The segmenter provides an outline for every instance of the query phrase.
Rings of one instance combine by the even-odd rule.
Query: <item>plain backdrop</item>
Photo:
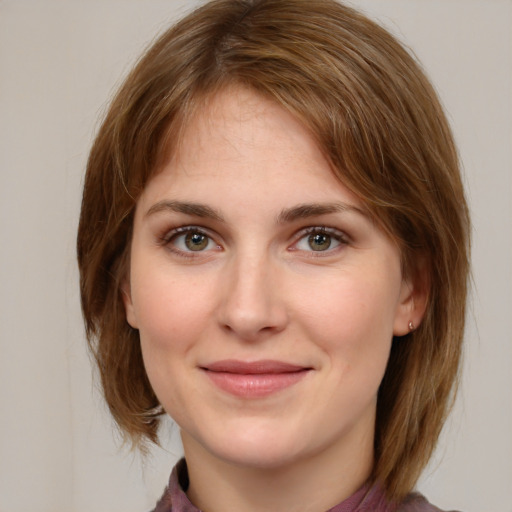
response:
[[[84,167],[91,141],[109,97],[144,47],[166,26],[197,3],[184,0],[0,0],[0,512],[142,512],[150,509],[162,491],[173,463],[181,452],[177,430],[169,420],[162,435],[164,449],[156,449],[145,462],[121,446],[97,388],[86,351],[78,297],[75,239]],[[379,20],[414,50],[437,87],[452,124],[461,153],[473,219],[474,288],[468,315],[464,370],[460,396],[434,458],[418,486],[440,508],[477,512],[512,512],[512,84],[512,0],[359,0],[350,2]]]

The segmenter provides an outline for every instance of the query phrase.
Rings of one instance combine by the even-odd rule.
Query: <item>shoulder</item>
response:
[[[410,493],[404,500],[397,509],[396,512],[444,512],[444,511],[436,507],[429,502],[425,497],[418,493]],[[458,512],[456,511],[450,511],[453,512]]]

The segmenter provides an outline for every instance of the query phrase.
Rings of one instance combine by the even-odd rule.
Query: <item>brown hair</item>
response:
[[[414,58],[385,30],[353,9],[331,0],[215,0],[198,9],[162,35],[143,56],[117,93],[95,140],[88,161],[78,235],[81,298],[88,339],[100,371],[105,398],[118,425],[136,445],[147,439],[157,442],[159,415],[163,413],[146,375],[143,364],[138,333],[127,324],[119,286],[127,271],[132,223],[136,201],[148,180],[157,171],[162,154],[177,143],[181,129],[201,101],[230,84],[239,83],[273,99],[303,122],[317,140],[339,179],[361,199],[375,218],[400,246],[404,271],[413,276],[422,270],[428,277],[428,305],[422,325],[405,337],[394,340],[386,374],[379,390],[373,480],[382,483],[390,499],[399,500],[411,489],[432,453],[448,411],[457,378],[464,325],[469,253],[469,220],[453,137],[435,92]]]

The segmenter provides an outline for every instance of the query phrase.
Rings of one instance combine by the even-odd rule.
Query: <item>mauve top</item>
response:
[[[390,504],[385,498],[383,491],[377,486],[372,487],[364,486],[353,495],[326,512],[442,512],[441,510],[433,506],[422,496],[416,493],[410,493],[401,504]],[[202,512],[190,502],[185,492],[188,486],[188,475],[185,460],[181,459],[172,471],[168,486],[153,512]]]

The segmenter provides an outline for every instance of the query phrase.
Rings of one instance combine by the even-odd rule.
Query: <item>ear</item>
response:
[[[429,281],[424,264],[421,269],[416,272],[415,275],[408,278],[404,277],[402,281],[399,301],[395,316],[393,332],[394,336],[403,336],[418,328],[422,321],[425,313],[428,301]]]
[[[138,329],[138,324],[132,299],[131,291],[131,287],[129,279],[125,278],[121,284],[120,289],[126,315],[126,319],[129,325],[134,329]]]

